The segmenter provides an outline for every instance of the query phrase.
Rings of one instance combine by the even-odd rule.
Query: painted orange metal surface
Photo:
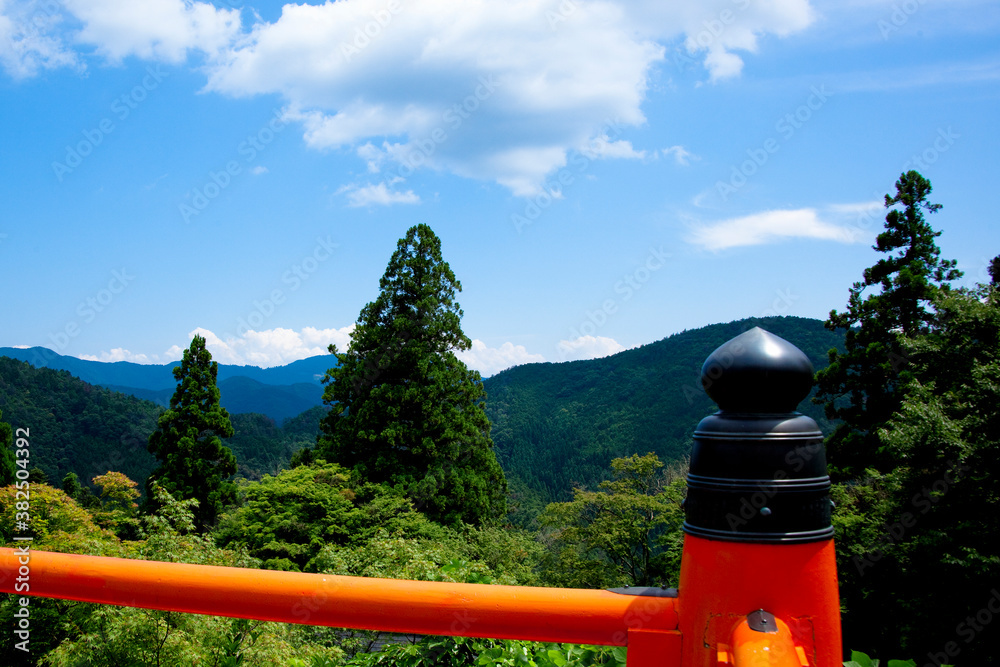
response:
[[[799,647],[808,667],[838,667],[842,666],[839,596],[833,540],[812,543],[773,545],[716,541],[685,535],[677,609],[680,620],[680,630],[685,639],[682,651],[682,664],[686,667],[718,667],[722,654],[737,651],[729,646],[734,628],[751,612],[762,608],[787,624],[795,646]]]
[[[780,619],[775,619],[777,630],[773,632],[762,632],[752,629],[745,619],[736,626],[731,639],[732,664],[736,667],[809,667],[800,661],[800,654],[805,657],[804,649],[795,646],[790,627]]]
[[[397,580],[283,572],[122,559],[30,551],[30,591],[16,593],[118,605],[305,624],[410,633],[609,645],[641,644],[658,653],[661,667],[678,664],[677,656],[670,656],[670,645],[679,655],[680,641],[674,598],[630,596],[597,590],[562,589]],[[19,562],[13,549],[0,548],[0,592],[13,593]],[[629,665],[653,665],[642,660],[639,649]]]

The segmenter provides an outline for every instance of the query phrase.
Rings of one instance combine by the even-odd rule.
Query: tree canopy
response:
[[[471,346],[460,325],[462,310],[455,299],[462,286],[442,257],[440,240],[427,225],[416,225],[400,240],[380,282],[380,295],[362,309],[347,351],[340,353],[331,345],[339,365],[327,372],[324,401],[332,406],[317,443],[317,455],[350,469],[363,480],[396,487],[412,498],[416,507],[435,520],[448,524],[459,522],[478,524],[500,519],[506,510],[506,480],[494,454],[489,422],[484,411],[485,393],[480,374],[467,368],[454,354]]]
[[[942,206],[927,201],[932,189],[930,182],[912,169],[897,179],[895,195],[885,195],[886,218],[884,231],[879,234],[873,249],[887,255],[863,271],[863,280],[853,283],[845,312],[832,311],[826,323],[831,330],[845,329],[845,353],[830,350],[830,365],[817,374],[818,402],[825,402],[827,418],[843,420],[827,441],[832,474],[841,479],[862,473],[868,465],[886,473],[892,466],[878,439],[877,431],[899,407],[901,399],[901,377],[907,363],[902,341],[927,332],[933,314],[928,307],[938,293],[949,288],[949,282],[962,276],[954,260],[942,260],[935,240],[941,233],[932,229],[923,214],[937,212]]]
[[[213,524],[223,506],[235,500],[235,485],[227,479],[237,471],[236,460],[230,449],[222,444],[221,438],[233,436],[234,431],[227,411],[219,405],[220,394],[217,384],[218,363],[213,361],[204,338],[196,335],[183,355],[182,363],[172,370],[179,384],[171,399],[169,409],[160,416],[157,428],[149,438],[148,450],[161,461],[161,465],[149,475],[146,485],[149,493],[154,481],[179,500],[197,499],[199,504],[195,514],[197,525],[202,529]],[[156,502],[152,495],[147,493],[150,502]]]
[[[15,481],[15,457],[13,447],[13,432],[11,426],[2,420],[3,414],[2,410],[0,410],[0,486],[5,486]]]

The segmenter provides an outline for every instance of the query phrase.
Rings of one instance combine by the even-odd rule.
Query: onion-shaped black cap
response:
[[[755,327],[719,346],[706,360],[701,371],[702,384],[710,398],[718,404],[721,410],[728,412],[759,413],[785,413],[793,411],[809,392],[813,384],[814,369],[808,357],[793,344],[759,327]]]

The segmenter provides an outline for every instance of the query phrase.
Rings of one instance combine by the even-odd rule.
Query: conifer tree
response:
[[[885,195],[885,207],[889,210],[883,230],[872,249],[888,255],[864,271],[862,280],[852,285],[846,312],[831,311],[826,327],[832,330],[845,329],[845,353],[830,350],[830,365],[817,374],[818,390],[817,402],[825,402],[827,418],[843,420],[827,441],[831,472],[841,479],[861,474],[867,466],[886,472],[893,467],[891,456],[881,447],[877,432],[899,408],[907,361],[901,341],[926,333],[933,316],[928,307],[938,293],[949,288],[949,281],[961,277],[954,260],[942,260],[935,239],[939,236],[925,220],[924,214],[937,212],[942,205],[928,203],[932,184],[912,169],[897,180],[895,196]]]
[[[217,384],[218,362],[213,362],[204,338],[196,335],[183,355],[182,363],[172,370],[178,386],[170,401],[170,407],[159,419],[157,428],[149,439],[148,448],[161,462],[161,466],[152,472],[146,483],[147,497],[153,499],[152,486],[155,481],[178,500],[197,499],[199,503],[195,516],[199,530],[212,525],[223,506],[235,501],[235,485],[227,479],[236,472],[236,460],[230,449],[222,444],[221,437],[231,437],[234,433],[228,413],[220,404],[220,394]]]
[[[0,410],[0,486],[5,486],[14,483],[15,479],[15,456],[13,448],[13,434],[11,426],[2,420],[2,410]]]
[[[446,524],[492,522],[506,514],[506,480],[497,461],[484,408],[485,392],[479,372],[470,370],[454,354],[472,346],[460,327],[462,311],[455,298],[462,286],[442,257],[440,240],[426,224],[410,228],[389,261],[377,299],[363,307],[346,353],[339,353],[332,344],[329,350],[337,356],[338,366],[327,372],[324,401],[332,406],[317,442],[317,455],[349,468],[365,481],[393,486],[412,498],[416,506],[433,519]]]

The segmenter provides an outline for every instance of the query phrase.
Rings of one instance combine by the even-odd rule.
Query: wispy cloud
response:
[[[569,361],[599,358],[612,355],[627,349],[615,340],[608,337],[588,335],[569,340],[561,340],[556,346],[560,361]]]
[[[458,352],[456,356],[472,369],[478,370],[485,378],[513,366],[529,363],[544,362],[545,358],[541,354],[529,353],[525,347],[508,342],[494,348],[488,347],[482,340],[474,339],[470,350]]]
[[[846,221],[840,224],[822,219],[812,207],[792,210],[773,210],[692,227],[687,236],[689,242],[712,252],[736,247],[768,244],[793,239],[814,239],[847,243],[863,242],[868,236],[864,228]],[[842,209],[836,217],[843,218],[859,212],[857,205],[851,205],[846,209]]]
[[[420,204],[420,197],[411,190],[403,192],[390,190],[384,182],[364,186],[348,185],[339,189],[336,194],[346,194],[350,207],[362,207],[372,205],[380,205],[387,206],[395,204]]]
[[[307,357],[328,354],[328,347],[332,342],[342,351],[347,348],[354,325],[338,329],[321,329],[306,327],[300,331],[284,328],[257,331],[251,330],[238,337],[228,336],[224,339],[212,331],[201,327],[190,332],[189,339],[197,334],[205,338],[207,347],[216,361],[227,364],[269,367],[284,365]],[[187,345],[173,345],[163,356],[168,360],[180,359]]]
[[[677,145],[662,149],[661,153],[666,156],[671,155],[673,156],[676,163],[682,166],[689,166],[691,159],[698,160],[699,158],[683,147],[684,146]]]

